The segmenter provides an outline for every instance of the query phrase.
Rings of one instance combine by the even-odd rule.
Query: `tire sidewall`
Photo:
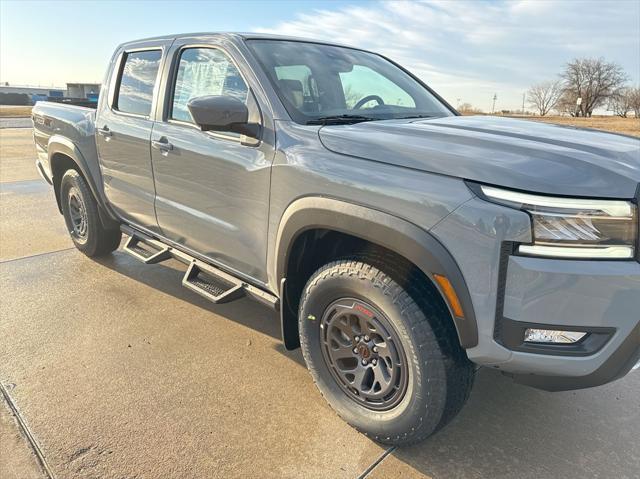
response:
[[[77,249],[88,255],[93,255],[97,249],[100,221],[97,211],[97,207],[85,181],[76,170],[68,170],[64,175],[61,181],[60,190],[60,198],[64,217],[66,225],[72,240]],[[73,228],[69,210],[68,202],[69,194],[72,189],[80,196],[86,212],[87,228],[86,241],[80,241],[73,233]]]
[[[423,352],[419,350],[412,334],[407,314],[425,316],[404,291],[403,301],[398,301],[397,295],[392,295],[392,290],[398,291],[400,287],[392,282],[383,284],[351,274],[331,274],[330,270],[320,271],[308,282],[299,313],[300,339],[304,357],[319,389],[336,412],[348,422],[364,432],[390,440],[394,439],[424,421],[428,423],[419,425],[424,429],[435,430],[443,413],[446,397],[446,384],[442,384],[444,371],[436,361],[427,361]],[[408,365],[408,381],[406,393],[401,402],[391,410],[375,411],[362,406],[344,393],[333,376],[322,354],[320,320],[329,304],[340,298],[352,298],[369,303],[384,313],[400,339]],[[432,388],[427,392],[427,384],[440,383],[441,387]]]

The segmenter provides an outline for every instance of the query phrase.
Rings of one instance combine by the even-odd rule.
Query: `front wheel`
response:
[[[99,217],[98,206],[85,180],[76,170],[70,169],[65,172],[61,180],[60,189],[60,197],[64,219],[71,238],[77,248],[89,257],[95,257],[105,255],[117,249],[121,240],[121,232],[117,229],[105,229]]]
[[[443,322],[452,320],[437,290],[408,285],[404,288],[381,269],[356,258],[337,261],[320,268],[309,280],[303,292],[299,314],[300,341],[304,358],[318,388],[335,411],[352,426],[381,443],[397,445],[405,445],[421,441],[438,430],[457,414],[467,399],[473,380],[473,368],[460,347],[454,331]]]

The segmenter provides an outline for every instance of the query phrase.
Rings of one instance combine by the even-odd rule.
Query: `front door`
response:
[[[138,225],[152,229],[157,229],[154,207],[154,188],[150,150],[150,139],[153,123],[151,114],[153,105],[154,89],[158,80],[162,57],[162,50],[156,43],[153,48],[132,50],[123,52],[118,56],[107,90],[112,92],[101,99],[96,121],[97,145],[104,182],[105,193],[110,203],[120,216]]]
[[[260,111],[253,95],[237,66],[226,52],[216,47],[190,47],[184,43],[173,46],[175,58],[167,75],[167,101],[163,119],[155,123],[152,134],[152,155],[156,192],[156,213],[160,229],[168,238],[235,271],[266,283],[266,246],[271,162],[273,158],[273,146],[238,134],[203,132],[193,122],[186,103],[192,98],[209,95],[232,95],[245,101],[250,111],[250,122],[260,122]]]

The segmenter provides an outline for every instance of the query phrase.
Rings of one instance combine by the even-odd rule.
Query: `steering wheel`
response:
[[[380,96],[376,95],[368,95],[358,101],[354,106],[353,109],[360,109],[364,105],[370,101],[375,100],[378,104],[379,105],[384,105],[384,101],[383,100]]]

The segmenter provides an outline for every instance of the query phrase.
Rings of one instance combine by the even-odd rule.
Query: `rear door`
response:
[[[153,123],[153,114],[156,101],[158,84],[165,54],[172,41],[155,41],[131,45],[116,54],[108,87],[108,94],[101,98],[96,121],[97,147],[104,180],[105,193],[110,203],[120,216],[133,223],[152,230],[158,230],[154,207],[154,198],[155,194],[150,151],[150,139]]]
[[[166,86],[164,112],[155,123],[152,136],[152,153],[156,191],[156,212],[161,232],[170,239],[234,271],[259,282],[266,282],[266,244],[268,220],[270,169],[274,153],[272,128],[262,128],[264,135],[258,140],[231,133],[203,132],[193,121],[187,107],[190,98],[209,95],[227,95],[239,98],[248,105],[250,122],[263,123],[261,108],[250,78],[251,73],[242,67],[243,63],[232,56],[233,45],[204,44],[187,39],[177,39],[171,50],[171,67],[165,72]]]

